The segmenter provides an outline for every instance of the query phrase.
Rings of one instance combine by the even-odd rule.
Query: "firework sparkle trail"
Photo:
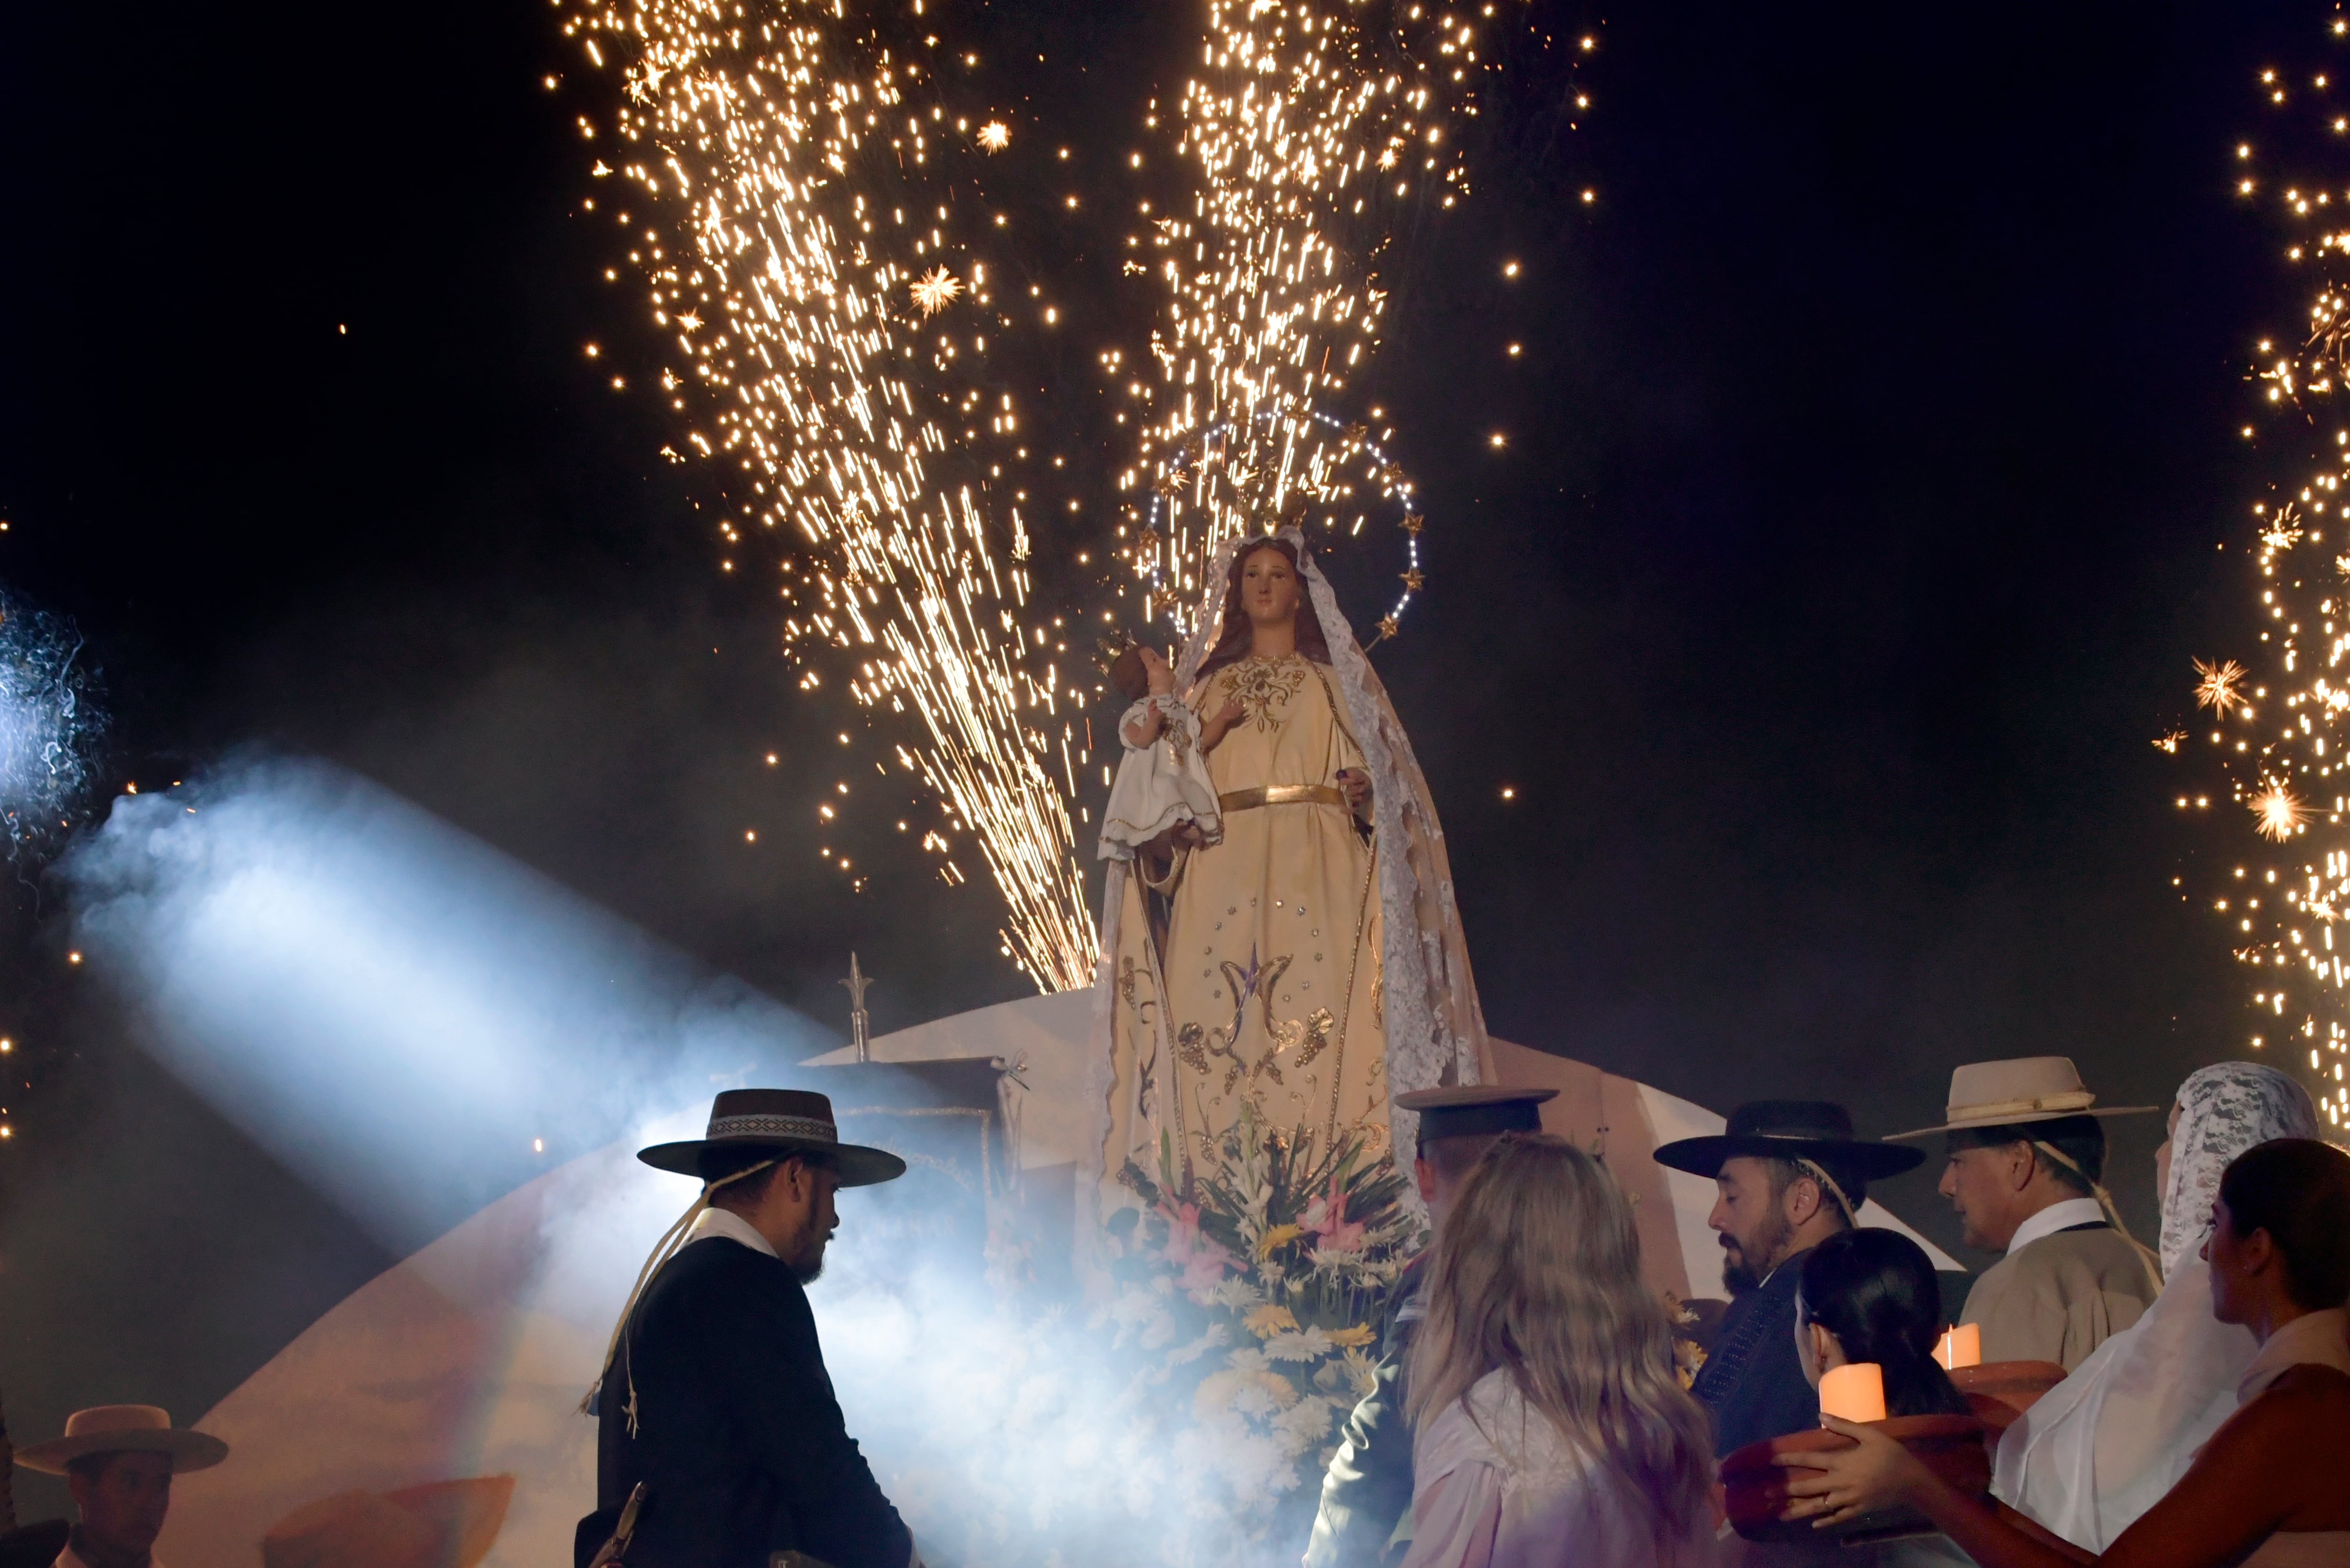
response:
[[[883,22],[846,3],[556,0],[564,33],[617,92],[577,124],[594,158],[591,215],[611,221],[666,344],[651,375],[681,432],[663,455],[706,464],[716,483],[724,569],[771,560],[780,572],[784,640],[809,698],[844,691],[879,735],[878,771],[925,788],[941,817],[917,839],[950,884],[964,880],[955,846],[972,842],[1005,901],[1003,949],[1043,991],[1090,983],[1097,942],[1083,879],[1084,786],[1097,759],[1081,708],[1102,690],[1082,664],[1094,635],[1123,621],[1159,637],[1184,632],[1204,605],[1201,568],[1222,539],[1311,509],[1336,540],[1357,535],[1374,513],[1401,526],[1401,594],[1377,629],[1386,639],[1421,586],[1421,513],[1409,478],[1371,431],[1382,410],[1344,410],[1347,384],[1377,348],[1388,304],[1378,270],[1399,213],[1451,207],[1465,189],[1457,130],[1503,23],[1412,5],[1208,0],[1195,73],[1166,126],[1155,103],[1143,116],[1159,200],[1131,202],[1120,275],[1148,278],[1159,302],[1129,329],[1148,344],[1106,343],[1087,412],[1015,397],[1066,325],[1041,282],[1074,259],[1024,253],[999,196],[1044,150],[979,95],[978,60],[936,11]],[[1066,512],[1031,500],[1019,473],[1045,439],[1075,446]],[[849,808],[846,777],[816,807],[827,825]],[[823,855],[863,886],[852,856]]]
[[[2260,136],[2235,147],[2234,191],[2241,200],[2272,205],[2287,227],[2282,257],[2293,268],[2317,272],[2305,337],[2294,348],[2262,340],[2251,374],[2265,417],[2241,427],[2266,475],[2265,495],[2251,504],[2247,552],[2258,597],[2257,647],[2243,659],[2196,659],[2193,695],[2204,753],[2216,763],[2257,848],[2199,896],[2229,924],[2236,957],[2253,970],[2251,1046],[2305,1075],[2333,1126],[2350,1126],[2350,932],[2339,929],[2350,909],[2350,412],[2340,398],[2350,366],[2350,297],[2340,274],[2350,254],[2350,109],[2326,71],[2266,69],[2255,86],[2269,118]],[[2178,794],[2180,811],[2206,810],[2214,794]],[[2328,21],[2336,54],[2350,35],[2350,21]],[[2184,734],[2155,742],[2178,753]]]

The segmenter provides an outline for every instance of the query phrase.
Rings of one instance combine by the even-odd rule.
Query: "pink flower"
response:
[[[1219,1283],[1227,1271],[1235,1267],[1232,1257],[1222,1247],[1201,1234],[1198,1206],[1188,1203],[1176,1207],[1162,1201],[1158,1208],[1169,1223],[1169,1236],[1161,1256],[1179,1272],[1178,1286],[1197,1300],[1202,1299],[1204,1293]]]
[[[1309,1208],[1301,1221],[1303,1229],[1319,1238],[1316,1250],[1334,1252],[1360,1251],[1367,1241],[1367,1225],[1358,1222],[1349,1223],[1346,1218],[1347,1199],[1334,1177],[1326,1196],[1316,1199]]]

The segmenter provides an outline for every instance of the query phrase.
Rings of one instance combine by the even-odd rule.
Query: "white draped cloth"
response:
[[[1662,1562],[1646,1506],[1620,1472],[1582,1451],[1526,1402],[1505,1370],[1484,1376],[1465,1397],[1429,1420],[1414,1443],[1413,1540],[1402,1568],[1658,1568]],[[1673,1568],[1718,1568],[1734,1556],[1734,1547],[1718,1542],[1710,1513],[1689,1520],[1669,1555]]]
[[[2200,1069],[2182,1084],[2160,1234],[2166,1288],[2137,1323],[2107,1339],[2005,1432],[1998,1450],[1992,1490],[2001,1500],[2079,1547],[2101,1552],[2183,1477],[2196,1452],[2238,1407],[2238,1387],[2258,1348],[2250,1331],[2212,1317],[2208,1267],[2198,1255],[2211,1228],[2211,1207],[2225,1167],[2245,1149],[2277,1137],[2318,1137],[2316,1112],[2304,1089],[2280,1072],[2254,1064],[2230,1062]]]

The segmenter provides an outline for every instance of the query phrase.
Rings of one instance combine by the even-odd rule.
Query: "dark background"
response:
[[[2252,487],[2251,345],[2303,309],[2274,226],[2231,194],[2234,143],[2260,124],[2257,69],[2329,61],[2321,6],[1627,6],[1601,13],[1541,0],[1472,149],[1473,200],[1409,232],[1389,342],[1361,395],[1385,402],[1427,505],[1430,590],[1378,658],[1440,807],[1490,1025],[1721,1109],[1746,1096],[1833,1094],[1873,1133],[1936,1120],[1951,1065],[1975,1057],[2069,1053],[2106,1102],[2163,1103],[2190,1067],[2237,1053],[2251,1025],[2223,928],[2173,888],[2249,825],[2183,825],[2171,799],[2199,777],[2147,743],[2189,713],[2189,656],[2246,651],[2253,594],[2235,555]],[[691,470],[653,457],[675,429],[579,351],[640,330],[639,294],[603,283],[608,236],[584,220],[583,103],[543,5],[424,1],[394,13],[332,6],[19,8],[6,52],[0,582],[78,621],[106,680],[110,774],[158,788],[248,742],[319,753],[368,774],[696,956],[831,1021],[850,946],[874,975],[877,1032],[1022,994],[983,877],[959,891],[879,844],[865,891],[816,867],[811,802],[833,775],[842,712],[794,692],[769,590],[722,574]],[[0,1312],[72,1303],[75,1335],[0,1334],[0,1382],[24,1435],[101,1399],[161,1398],[191,1418],[388,1259],[127,1044],[102,992],[67,963],[58,894],[34,874],[0,904],[0,1032],[17,1040],[0,1163]],[[1152,95],[1179,84],[1191,10],[1057,4],[964,7],[1076,72],[1065,94],[1024,93],[1036,132],[1114,160]],[[2116,1186],[2150,1238],[2152,1117],[2117,1126]],[[1903,1215],[1954,1245],[1928,1173],[1883,1191]],[[1571,78],[1569,41],[1589,29],[1603,47]],[[1596,100],[1568,131],[1560,107],[1575,83]]]

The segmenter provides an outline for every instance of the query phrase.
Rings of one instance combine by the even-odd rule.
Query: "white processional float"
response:
[[[181,1568],[251,1568],[254,1563],[471,1564],[533,1568],[570,1561],[575,1523],[594,1500],[596,1427],[577,1406],[644,1251],[691,1197],[691,1186],[636,1162],[637,1146],[695,1134],[705,1106],[662,1119],[514,1190],[360,1288],[314,1324],[204,1416],[198,1428],[229,1442],[234,1460],[179,1489],[158,1553]],[[863,1192],[848,1196],[828,1273],[812,1290],[834,1383],[879,1477],[922,1539],[961,1531],[972,1509],[1098,1506],[1138,1465],[1113,1432],[1088,1431],[1055,1346],[1076,1336],[1075,1314],[1012,1323],[984,1309],[984,1282],[905,1275],[902,1224],[875,1230]],[[1001,1086],[997,1110],[966,1117],[990,1204],[1012,1195],[1042,1212],[1075,1218],[1087,1166],[1090,993],[1078,992],[1004,1003],[873,1039],[870,1059],[908,1071],[984,1064]],[[1685,1298],[1711,1293],[1721,1254],[1707,1223],[1712,1184],[1656,1165],[1649,1154],[1662,1141],[1721,1132],[1721,1115],[1563,1056],[1495,1039],[1492,1057],[1503,1083],[1558,1090],[1542,1110],[1545,1127],[1600,1151],[1635,1198],[1651,1282]],[[852,1048],[814,1059],[801,1081],[828,1086],[850,1126],[860,1073]],[[936,1468],[941,1437],[972,1462],[951,1475]],[[893,1141],[918,1153],[926,1134],[902,1122]],[[1910,1231],[1872,1201],[1862,1221]],[[988,1554],[947,1550],[943,1561],[977,1561]],[[872,1115],[920,1117],[925,1111],[875,1108]],[[1929,1245],[1938,1268],[1958,1266]]]

